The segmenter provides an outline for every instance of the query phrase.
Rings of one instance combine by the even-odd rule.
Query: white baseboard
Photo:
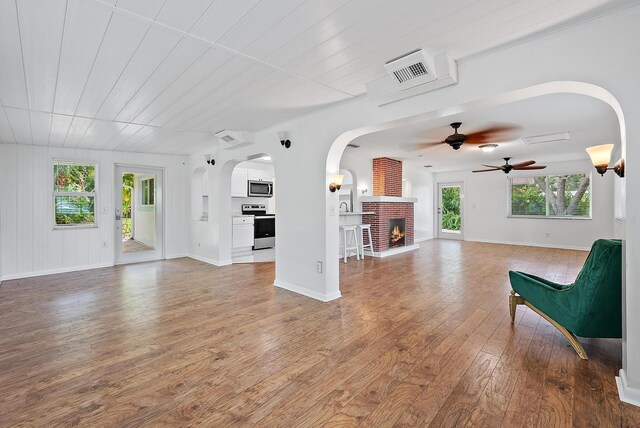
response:
[[[7,281],[11,280],[42,276],[73,272],[80,271],[103,268],[115,266],[112,262],[108,262],[104,263],[89,265],[63,268],[43,270],[39,271],[27,272],[15,274],[3,275],[0,281]]]
[[[164,258],[166,259],[173,259],[189,257],[189,254],[187,253],[178,253],[180,254],[176,254],[168,255]]]
[[[508,245],[525,246],[546,248],[563,249],[569,250],[588,251],[590,250],[590,247],[571,246],[567,246],[550,244],[534,243],[520,242],[512,242],[496,240],[465,239],[465,241],[471,242],[475,242],[495,244]]]
[[[637,406],[640,406],[640,389],[634,388],[629,387],[627,383],[627,378],[624,369],[619,370],[619,376],[616,377],[616,383],[618,388],[619,396],[620,400],[627,403]]]
[[[283,281],[279,280],[274,280],[274,286],[299,294],[324,302],[326,302],[337,299],[341,297],[341,293],[337,291],[333,293],[327,294],[320,293],[314,290],[309,289],[305,287]]]
[[[382,258],[411,251],[418,250],[419,246],[415,244],[413,245],[396,248],[381,252],[374,252],[374,257]]]
[[[433,236],[430,236],[426,237],[418,237],[414,238],[414,243],[417,243],[426,241],[434,239]]]
[[[191,258],[208,264],[210,264],[219,267],[230,265],[232,264],[232,260],[215,260],[196,255],[192,254],[187,256]]]

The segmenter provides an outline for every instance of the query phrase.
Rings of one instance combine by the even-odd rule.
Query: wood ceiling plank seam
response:
[[[142,129],[143,125],[126,124],[119,132],[114,135],[102,144],[100,148],[96,148],[100,150],[113,151],[112,146],[117,145],[126,140],[130,138]],[[137,127],[137,129],[131,134],[127,136],[123,140],[118,143],[118,139],[127,131],[129,127]]]
[[[192,30],[198,25],[205,15],[206,15],[216,2],[218,0],[212,0],[208,7],[204,10],[200,16],[191,24],[187,31],[187,33],[191,33]]]
[[[33,145],[32,136],[31,118],[28,109],[19,109],[11,107],[4,107],[6,115],[10,124],[17,144],[28,145]]]
[[[22,31],[20,21],[20,12],[18,6],[18,0],[14,0],[16,11],[16,16],[17,20],[18,30],[20,45],[20,49],[22,64],[23,77],[25,88],[26,96],[27,108],[31,108],[31,105],[29,93],[29,89],[27,83],[27,79],[25,62],[24,57],[24,46],[22,36]],[[29,119],[29,129],[31,135],[31,129],[30,116]],[[18,142],[17,137],[15,142]],[[15,138],[15,132],[14,135]]]
[[[225,66],[235,58],[233,55],[228,60],[224,61],[221,65],[217,67],[210,73],[198,82],[188,90],[186,91],[171,103],[169,104],[150,119],[146,121],[146,124],[150,124],[169,109],[175,106],[176,103],[183,99],[188,95],[192,93],[197,87],[204,83],[209,79],[215,74],[217,73]]]
[[[164,57],[156,66],[146,78],[138,87],[134,93],[127,101],[119,111],[114,115],[112,119],[115,119],[122,111],[140,91],[149,80],[167,60],[185,38],[182,36]]]
[[[324,14],[318,16],[313,20],[308,22],[308,25],[300,27],[300,31],[296,33],[286,34],[280,37],[282,43],[281,43],[274,47],[272,47],[270,51],[266,52],[264,46],[258,47],[255,46],[257,42],[265,43],[265,40],[257,39],[242,50],[246,51],[249,55],[253,55],[247,52],[255,51],[255,55],[261,53],[263,58],[273,53],[274,51],[280,49],[285,44],[304,33],[307,29],[316,25],[339,11],[353,0],[342,0],[336,8],[329,11],[326,15]],[[294,25],[304,21],[303,19],[299,19],[295,22],[289,23],[289,17],[286,17],[284,26],[288,29],[293,27]],[[315,7],[325,6],[330,3],[325,0],[308,0],[317,3]],[[309,11],[305,11],[307,16],[299,17],[295,17],[290,19],[299,18],[303,18],[308,19],[309,15],[313,16]],[[277,34],[281,34],[272,32],[268,35]],[[281,25],[279,29],[283,28]]]
[[[249,99],[256,98],[256,85],[266,86],[265,90],[275,85],[279,88],[285,84],[290,83],[288,80],[283,82],[273,83],[269,79],[280,79],[281,75],[275,74],[268,79],[262,79],[261,79],[259,83],[249,86],[242,86],[237,91],[230,94],[229,97],[233,97],[235,106],[239,106],[243,104],[243,102]],[[214,104],[213,111],[208,107],[204,108],[198,113],[194,115],[177,125],[189,129],[191,124],[195,122],[202,121],[202,116],[213,117],[219,111],[224,111],[229,109],[228,107],[219,102],[212,102],[209,98],[205,101]],[[240,93],[246,93],[245,98],[237,98]],[[259,89],[262,86],[258,86]]]
[[[204,51],[196,58],[190,63],[170,82],[150,101],[141,109],[138,112],[131,120],[127,120],[130,122],[135,121],[138,115],[148,108],[163,94],[195,64],[203,58],[212,48],[206,47]],[[122,111],[115,118],[117,121],[121,113],[122,115]],[[123,110],[128,106],[124,106],[122,110]]]
[[[6,91],[3,96],[2,104],[7,107],[11,106],[18,107],[28,107],[28,98],[25,77],[21,37],[16,2],[1,2],[0,21],[0,47],[3,57],[3,72],[1,78],[0,85],[8,87],[10,91],[8,96]]]
[[[509,39],[508,34],[502,37],[490,47],[481,50],[478,52],[483,52],[490,51],[505,45],[514,46],[536,38],[544,37],[548,35],[565,29],[576,24],[562,25],[562,17],[566,16],[570,17],[566,21],[577,17],[572,13],[572,9],[568,11],[555,16],[551,19],[558,22],[551,24],[548,28],[537,31],[533,35],[530,30],[527,32],[523,30],[540,26],[540,23],[526,26],[520,28],[525,35],[518,37],[510,42],[503,41]],[[612,9],[596,16],[589,17],[579,22],[584,22],[595,18],[595,17],[610,13],[616,9]],[[478,46],[479,42],[475,45],[471,45],[468,50],[474,52],[473,46]],[[593,0],[589,3],[602,3],[602,1],[597,0]],[[544,8],[554,6],[552,5],[548,5]],[[527,36],[526,33],[530,33]],[[469,55],[464,56],[468,57]]]
[[[57,93],[59,75],[60,73],[60,67],[65,37],[68,15],[69,0],[65,1],[65,8],[63,24],[62,31],[61,41],[58,54],[58,62],[56,72],[56,76],[55,80],[54,91],[51,106],[51,112],[54,112],[55,101]],[[47,142],[47,146],[51,145],[50,144],[51,134],[51,127],[52,120],[49,121],[49,136]]]
[[[82,136],[77,140],[80,141],[84,137],[84,133],[86,133],[86,129],[91,125],[92,121],[91,119],[83,118],[73,116],[72,120],[66,135],[62,144],[62,148],[72,147],[71,146],[75,147],[78,144],[70,144],[70,135],[72,131],[76,129],[79,125],[78,124],[83,122],[86,124],[88,120],[89,122],[82,133]]]
[[[71,126],[73,120],[73,116],[61,115],[56,114],[52,113],[52,117],[51,122],[52,122],[51,129],[51,135],[56,134],[56,128],[59,128],[58,124],[62,121],[64,128],[66,125],[66,130],[64,131],[64,135],[59,138],[55,138],[52,142],[51,137],[48,145],[58,147],[63,146],[65,140]],[[52,143],[55,142],[55,144]]]
[[[151,26],[148,26],[147,30],[145,31],[144,35],[141,39],[130,57],[124,67],[119,74],[118,77],[106,96],[100,106],[96,111],[95,116],[97,116],[105,104],[111,94],[118,84],[118,83],[127,69],[132,60],[138,51],[143,42],[146,38],[151,30]]]
[[[17,141],[13,129],[6,113],[5,107],[2,105],[0,107],[2,111],[2,116],[4,119],[4,121],[10,132],[11,136],[12,139],[13,137],[13,144],[17,144]]]
[[[156,135],[152,134],[143,139],[142,142],[135,147],[135,149],[141,149],[140,153],[145,153],[150,146],[154,143],[156,144],[160,144],[173,136],[172,131],[165,130],[161,128]]]
[[[83,87],[77,100],[76,105],[74,109],[74,116],[77,114],[80,103],[85,93],[88,84],[93,73],[94,68],[98,59],[104,43],[105,39],[107,35],[112,22],[113,16],[113,12],[111,12],[106,26],[92,62],[92,64],[85,80]]]
[[[183,36],[199,40],[210,45],[227,51],[238,57],[242,57],[249,60],[266,66],[281,72],[307,80],[317,85],[324,86],[328,89],[335,91],[342,92],[331,87],[309,79],[278,66],[258,58],[245,54],[244,53],[209,40],[191,33],[188,33],[160,22],[154,21],[142,16],[110,5],[102,0],[92,0],[97,3],[113,11],[147,23],[147,25],[152,25],[161,27],[183,35]],[[348,97],[352,97],[351,95],[345,93]]]
[[[443,15],[435,18],[424,24],[420,23],[420,27],[411,30],[407,30],[403,33],[392,40],[381,38],[382,45],[370,46],[366,46],[370,40],[362,39],[358,42],[346,47],[325,60],[317,63],[313,67],[307,66],[304,70],[300,70],[303,75],[306,70],[312,70],[314,74],[306,76],[310,78],[322,80],[327,74],[335,72],[363,58],[372,53],[379,52],[383,46],[397,46],[397,40],[423,28],[428,28],[435,23],[451,16],[457,15],[460,11],[469,6],[467,3],[454,8]],[[320,64],[330,62],[332,58],[339,56],[339,54],[351,59],[345,62],[341,62],[339,66],[333,66],[325,71]],[[353,57],[346,54],[351,50],[358,52],[359,54]],[[481,0],[476,0],[469,2],[472,4],[480,4]],[[398,19],[399,21],[407,17],[406,15]],[[393,55],[398,55],[397,50]],[[384,59],[379,65],[382,66]]]
[[[121,150],[122,146],[126,143],[133,141],[134,144],[147,137],[157,130],[155,128],[147,126],[143,126],[133,135],[126,139],[112,149],[115,151]],[[144,132],[149,132],[149,134],[141,136],[137,134],[144,134]],[[136,140],[137,137],[137,142]]]
[[[220,35],[216,41],[216,43],[220,43],[220,42],[224,37],[226,35],[244,21],[245,21],[248,15],[257,7],[261,4],[263,0],[258,0],[247,12],[228,29],[221,35]]]
[[[236,80],[244,75],[244,76],[248,75],[249,71],[253,71],[257,69],[257,65],[252,66],[254,67],[245,68],[239,73],[235,73],[232,77],[227,80],[224,80],[224,84],[220,85],[217,81],[215,87],[199,97],[198,99],[182,109],[171,114],[171,118],[168,122],[161,123],[157,123],[158,115],[153,120],[149,122],[158,126],[171,126],[170,123],[174,123],[179,120],[180,116],[185,114],[186,111],[196,108],[197,105],[207,101],[207,100],[211,101],[214,94],[222,89],[229,90],[230,86],[230,82]],[[168,108],[174,107],[172,105]],[[231,71],[235,71],[232,68]],[[152,122],[156,121],[156,123]]]

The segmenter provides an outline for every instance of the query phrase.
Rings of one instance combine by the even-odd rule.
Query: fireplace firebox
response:
[[[399,218],[395,219],[389,219],[389,248],[401,247],[405,246],[405,218]]]

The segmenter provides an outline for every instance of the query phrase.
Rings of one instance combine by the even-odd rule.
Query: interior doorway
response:
[[[117,264],[163,259],[164,253],[163,228],[163,169],[131,166],[116,166],[115,179],[115,260]]]
[[[438,201],[436,211],[438,237],[442,239],[456,239],[460,240],[464,239],[464,206],[463,202],[464,198],[464,188],[463,183],[439,183],[437,195]]]

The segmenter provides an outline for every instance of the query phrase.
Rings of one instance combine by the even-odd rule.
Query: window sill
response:
[[[58,230],[62,230],[75,229],[73,230],[80,229],[97,229],[99,225],[95,224],[91,224],[93,225],[79,225],[59,226],[54,226],[53,229],[54,231]]]
[[[592,220],[592,217],[580,217],[558,216],[536,216],[528,215],[530,216],[524,215],[508,215],[507,218],[522,219],[536,219],[567,220],[580,220],[578,221]]]

